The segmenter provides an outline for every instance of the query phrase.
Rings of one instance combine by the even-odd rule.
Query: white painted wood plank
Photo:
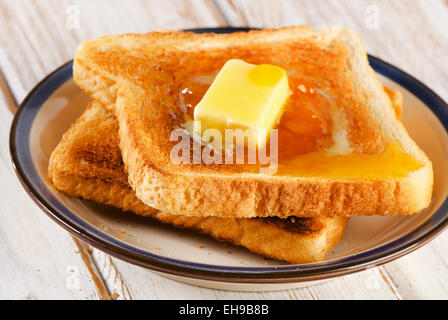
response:
[[[0,212],[0,298],[21,299],[99,299],[99,294],[90,274],[77,252],[77,248],[69,236],[43,213],[26,194],[14,173],[10,159],[9,150],[9,126],[12,120],[12,114],[7,107],[7,100],[0,89],[0,118],[2,122],[0,129],[0,173],[1,177]]]
[[[119,300],[132,300],[133,298],[129,289],[126,283],[123,279],[122,272],[125,277],[128,273],[121,268],[117,268],[116,264],[109,255],[99,250],[93,249],[92,252],[93,259],[95,260],[97,266],[102,272],[102,277],[105,282],[109,292],[112,299]],[[133,273],[135,268],[134,266],[129,269],[129,273]],[[139,279],[140,282],[145,279]],[[121,262],[126,265],[126,262]]]
[[[448,263],[448,231],[444,233],[424,247],[410,254],[384,266],[384,268],[403,298],[404,299],[447,299],[448,295],[448,283],[447,279]]]
[[[209,27],[221,25],[225,22],[218,14],[211,2],[190,0],[162,1],[157,0],[128,2],[103,0],[91,1],[87,0],[77,1],[64,1],[54,0],[32,1],[20,0],[18,1],[4,1],[0,3],[0,63],[4,73],[18,101],[22,101],[26,94],[37,82],[54,69],[72,58],[75,50],[81,42],[102,35],[111,34],[147,32],[157,29],[178,29],[198,27]],[[69,23],[73,20],[71,13],[77,11],[79,25]],[[70,7],[74,3],[76,7]]]
[[[210,289],[192,286],[175,281],[167,279],[145,269],[137,267],[119,260],[112,258],[114,265],[124,277],[124,284],[128,289],[133,299],[244,299],[298,299],[302,300],[323,299],[395,299],[400,298],[389,287],[389,285],[384,281],[377,268],[369,270],[356,274],[334,279],[311,287],[305,288],[265,292],[249,292],[227,291]]]

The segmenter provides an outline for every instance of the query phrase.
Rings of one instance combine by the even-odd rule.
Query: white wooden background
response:
[[[28,197],[15,177],[10,160],[8,143],[9,129],[17,102],[21,102],[32,87],[48,73],[72,58],[75,49],[80,42],[100,35],[130,32],[146,32],[156,29],[176,29],[200,27],[235,26],[272,27],[301,24],[320,25],[343,25],[357,30],[363,37],[367,51],[394,64],[420,79],[448,101],[448,2],[441,0],[317,0],[278,1],[186,0],[122,1],[64,0],[14,1],[0,0],[0,251],[0,298],[15,299],[178,299],[186,298],[197,299],[417,299],[425,298],[448,299],[448,231],[416,252],[383,266],[302,289],[258,293],[219,291],[190,286],[165,279],[149,271],[121,261],[77,241],[43,214]],[[80,289],[70,289],[70,269],[80,272]],[[379,11],[379,29],[368,28],[370,10]],[[79,26],[69,15],[79,11]]]

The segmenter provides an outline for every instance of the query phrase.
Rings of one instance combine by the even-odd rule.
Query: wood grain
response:
[[[124,277],[127,286],[132,295],[132,299],[246,299],[250,300],[257,299],[304,299],[308,300],[323,299],[398,299],[396,293],[392,291],[379,273],[377,269],[372,269],[359,273],[340,278],[334,279],[324,283],[304,288],[278,291],[264,292],[242,292],[215,290],[192,286],[167,279],[146,270],[113,258],[113,262],[116,267]]]
[[[315,27],[338,24],[353,28],[362,34],[366,48],[369,52],[404,69],[437,91],[444,99],[448,99],[448,38],[446,34],[448,6],[443,0],[423,1],[363,1],[343,0],[289,1],[248,0],[240,1],[221,0],[129,1],[124,6],[122,1],[64,1],[52,0],[30,1],[0,1],[0,68],[3,75],[0,79],[0,118],[3,124],[0,128],[0,173],[3,177],[0,198],[3,204],[0,209],[0,298],[51,298],[100,299],[102,291],[103,298],[128,299],[375,299],[448,298],[448,234],[444,234],[422,249],[389,264],[306,288],[271,292],[230,292],[194,287],[163,278],[149,271],[114,258],[96,249],[88,250],[83,246],[84,262],[78,251],[77,246],[64,231],[42,214],[19,185],[9,160],[8,133],[16,100],[21,102],[31,88],[48,73],[72,58],[74,50],[80,42],[100,35],[133,32],[146,32],[157,29],[175,29],[231,25],[236,26],[269,27],[302,24],[310,24]],[[80,272],[80,290],[65,289],[66,266],[77,266]],[[378,6],[380,19],[379,30],[366,27],[367,6]],[[73,8],[79,12],[79,28],[72,25],[68,15]],[[88,269],[100,271],[101,282],[96,281]]]
[[[0,297],[11,299],[97,299],[101,296],[86,266],[77,252],[77,248],[69,236],[43,213],[28,196],[18,182],[11,164],[8,145],[9,128],[13,115],[7,107],[7,101],[2,91],[0,95],[0,118],[3,122],[0,128],[0,174],[2,178],[0,200],[2,204],[0,210]],[[75,285],[66,286],[66,281],[73,276],[79,279],[79,287]]]

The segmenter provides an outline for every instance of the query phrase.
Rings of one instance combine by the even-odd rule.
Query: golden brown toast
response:
[[[202,232],[220,240],[224,240],[246,247],[251,251],[269,257],[294,263],[308,263],[322,260],[335,244],[342,238],[347,221],[345,217],[322,218],[299,218],[291,217],[287,219],[269,218],[238,219],[214,217],[188,217],[161,212],[143,204],[137,197],[128,183],[118,144],[118,124],[114,115],[99,104],[94,102],[64,135],[61,141],[51,155],[49,166],[49,177],[56,188],[69,195],[116,207],[142,215],[151,217],[174,226],[193,229]]]
[[[355,32],[339,27],[328,28],[318,31],[306,26],[228,34],[196,34],[180,32],[157,32],[140,35],[107,36],[83,43],[76,51],[74,63],[74,79],[80,87],[114,111],[119,121],[120,147],[132,187],[143,202],[158,209],[184,215],[235,217],[298,216],[305,217],[330,216],[410,214],[418,212],[429,204],[432,192],[433,175],[431,162],[409,136],[401,122],[397,120],[390,101],[369,64],[359,36]],[[229,58],[241,59],[254,64],[268,63],[278,65],[286,70],[291,78],[297,78],[318,93],[328,115],[326,137],[316,150],[279,161],[277,175],[266,175],[245,166],[218,164],[175,164],[170,161],[170,151],[176,142],[170,141],[170,133],[183,125],[186,112],[180,94],[185,87],[198,79],[211,78]],[[284,143],[279,139],[279,152],[307,138],[292,135]],[[328,140],[333,144],[336,155],[325,152]],[[307,96],[300,96],[305,101],[317,101]],[[279,122],[286,117],[286,110]]]

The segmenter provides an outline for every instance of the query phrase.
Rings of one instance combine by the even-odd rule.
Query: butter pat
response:
[[[194,111],[194,121],[201,121],[202,131],[208,129],[218,129],[225,138],[225,129],[240,129],[245,130],[250,129],[255,135],[257,145],[260,149],[265,146],[270,129],[274,127],[285,102],[290,94],[287,73],[280,67],[267,64],[256,65],[247,63],[241,60],[233,59],[226,62]]]

